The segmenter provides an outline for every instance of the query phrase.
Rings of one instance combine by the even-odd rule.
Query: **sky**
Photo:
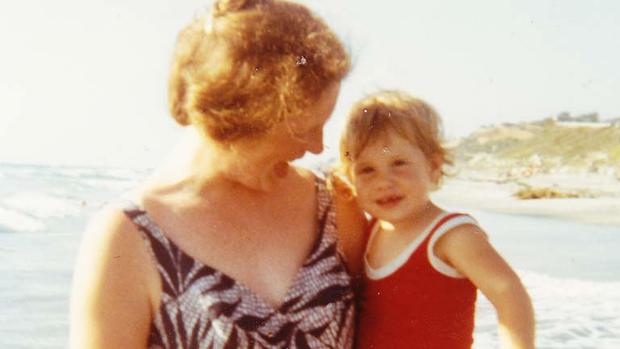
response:
[[[402,89],[429,101],[443,117],[446,136],[452,138],[464,136],[484,125],[542,119],[563,112],[574,114],[597,112],[604,118],[620,117],[620,2],[613,0],[473,0],[469,1],[365,0],[308,0],[303,2],[322,16],[344,41],[353,58],[354,69],[343,83],[337,107],[325,130],[325,152],[319,156],[305,158],[301,163],[311,163],[336,157],[338,139],[347,110],[356,100],[379,89]],[[0,2],[0,163],[23,163],[57,165],[152,168],[164,159],[183,131],[169,116],[166,103],[167,74],[176,33],[195,15],[210,7],[211,1],[135,0],[24,0]]]

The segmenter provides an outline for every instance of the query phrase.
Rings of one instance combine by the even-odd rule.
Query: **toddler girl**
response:
[[[534,348],[534,315],[529,296],[515,273],[490,244],[485,233],[473,218],[466,214],[447,212],[433,203],[428,195],[438,186],[443,174],[443,164],[450,164],[447,153],[440,143],[440,120],[434,109],[424,102],[401,92],[385,91],[365,98],[353,107],[341,142],[341,158],[345,172],[352,184],[360,207],[372,216],[364,258],[364,286],[359,338],[359,348],[435,348],[440,349],[471,348],[473,338],[475,301],[478,288],[496,308],[503,345],[508,348]]]

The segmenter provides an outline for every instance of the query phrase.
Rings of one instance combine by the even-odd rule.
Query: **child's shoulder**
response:
[[[460,233],[467,234],[473,233],[474,234],[482,234],[486,237],[486,234],[476,219],[471,215],[467,213],[455,212],[444,212],[436,227],[437,232],[435,234],[439,233],[442,237]]]
[[[465,212],[455,211],[457,212],[444,212],[445,221],[447,221],[451,227],[455,227],[465,228],[463,227],[476,228],[474,227],[480,228],[480,224],[476,218],[471,213]]]
[[[471,215],[460,213],[449,213],[444,216],[443,220],[438,226],[429,243],[429,258],[433,266],[439,271],[449,276],[460,277],[467,277],[468,274],[463,265],[462,261],[476,259],[476,256],[485,252],[492,248],[487,238],[487,235],[476,220]]]
[[[444,250],[454,248],[461,248],[466,245],[474,244],[482,242],[486,242],[488,238],[486,233],[475,218],[466,213],[447,213],[438,227],[433,237],[435,249]]]

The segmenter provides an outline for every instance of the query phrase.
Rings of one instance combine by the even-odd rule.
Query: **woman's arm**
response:
[[[462,225],[451,230],[442,237],[435,246],[436,255],[454,267],[471,281],[486,296],[496,309],[499,323],[499,331],[503,348],[518,348],[527,349],[534,348],[535,328],[534,312],[529,295],[516,274],[491,245],[482,231],[474,225]]]
[[[157,273],[138,231],[120,210],[110,210],[100,214],[92,220],[87,230],[84,234],[74,273],[73,287],[71,301],[70,347],[74,349],[95,348],[139,348],[143,349],[147,347],[148,332],[150,328],[153,299],[152,293],[154,278]]]
[[[363,270],[363,255],[366,241],[365,234],[367,221],[365,215],[358,205],[351,189],[346,182],[333,173],[328,179],[329,188],[334,198],[340,247],[346,258],[346,262],[350,272],[355,276],[359,276]]]

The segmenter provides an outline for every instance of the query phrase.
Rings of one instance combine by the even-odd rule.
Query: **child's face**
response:
[[[416,213],[423,212],[429,201],[428,194],[434,186],[433,179],[433,167],[419,147],[413,144],[393,131],[387,131],[385,135],[371,141],[353,162],[351,175],[359,203],[362,209],[379,219],[395,224],[409,222]]]

